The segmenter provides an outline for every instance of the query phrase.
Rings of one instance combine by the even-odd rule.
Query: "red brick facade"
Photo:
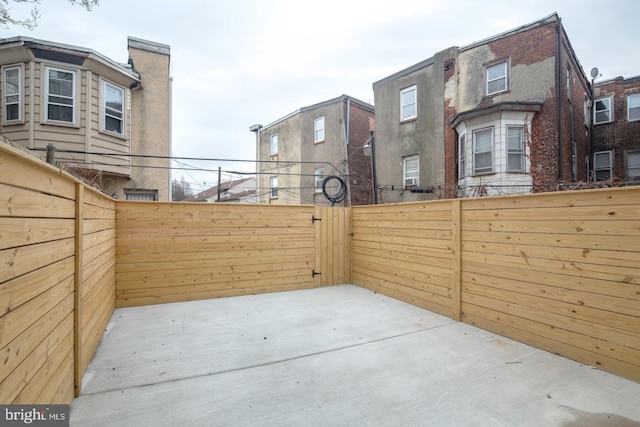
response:
[[[594,99],[611,96],[612,102],[611,108],[613,116],[613,121],[600,124],[594,124],[593,131],[593,152],[611,151],[613,155],[613,180],[627,182],[627,153],[640,151],[640,120],[629,121],[627,100],[629,95],[640,94],[640,77],[625,79],[618,77],[617,79],[595,84]]]
[[[374,131],[374,112],[372,108],[369,108],[351,100],[349,112],[349,141],[347,141],[349,176],[349,188],[351,205],[366,205],[374,203],[373,192],[372,165],[372,161],[370,156],[365,155],[364,145],[366,144],[370,136],[370,131]],[[347,100],[345,100],[345,112],[347,107]]]

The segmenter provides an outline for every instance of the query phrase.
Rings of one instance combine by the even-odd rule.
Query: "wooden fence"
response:
[[[640,382],[640,188],[631,188],[553,193],[521,196],[455,200],[410,204],[356,207],[352,208],[352,282],[534,346],[635,380]]]
[[[17,150],[0,144],[0,360],[0,403],[69,403],[80,390],[82,376],[97,346],[114,307],[115,201],[88,188],[68,175]]]
[[[89,188],[70,176],[15,149],[0,144],[0,399],[0,403],[69,403],[81,390],[82,378],[115,307],[299,289],[343,283],[352,283],[640,382],[640,187],[345,208],[116,201]]]

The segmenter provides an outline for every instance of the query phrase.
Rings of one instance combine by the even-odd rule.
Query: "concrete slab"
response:
[[[72,426],[130,426],[329,425],[522,426],[640,426],[640,384],[565,359],[355,286],[346,285],[299,291],[121,309],[116,310],[101,344],[85,376],[83,395],[73,401],[70,417]]]

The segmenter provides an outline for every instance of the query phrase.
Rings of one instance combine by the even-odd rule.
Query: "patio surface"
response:
[[[297,426],[578,426],[582,427],[609,426],[640,427],[640,383],[621,378],[424,310],[356,286],[344,285],[316,289],[120,309],[116,309],[94,358],[85,375],[82,395],[72,402],[70,426],[233,426],[256,425]]]

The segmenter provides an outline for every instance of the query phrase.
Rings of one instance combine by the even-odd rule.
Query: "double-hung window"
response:
[[[323,182],[325,178],[325,169],[323,168],[316,168],[314,171],[314,191],[317,193],[322,192],[322,188]]]
[[[627,153],[627,179],[631,181],[640,181],[640,151],[632,151]]]
[[[602,151],[594,153],[594,164],[595,180],[598,181],[609,180],[612,176],[612,151]]]
[[[507,66],[507,62],[506,61],[487,67],[486,72],[486,94],[490,95],[501,92],[506,91],[508,87]]]
[[[524,172],[525,170],[524,136],[524,129],[520,126],[507,126],[507,144],[508,148],[507,171],[510,172]]]
[[[594,124],[606,123],[612,121],[611,97],[603,97],[595,100],[594,116]]]
[[[401,121],[412,119],[417,117],[417,89],[416,85],[412,86],[401,90],[400,95],[400,117]]]
[[[270,156],[274,156],[278,154],[278,133],[273,133],[275,134],[270,135]]]
[[[627,96],[627,118],[628,122],[640,120],[640,94],[635,94]]]
[[[323,142],[325,138],[325,117],[321,117],[314,120],[314,142],[316,143]]]
[[[4,86],[3,88],[4,114],[3,118],[5,122],[21,121],[21,102],[22,98],[21,67],[17,66],[15,67],[8,67],[4,69]]]
[[[270,196],[273,200],[274,199],[278,198],[278,177],[273,175],[270,179]]]
[[[103,86],[103,130],[115,133],[119,135],[124,135],[124,89],[104,81]]]
[[[46,105],[45,109],[47,121],[51,121],[69,123],[75,123],[75,104],[76,88],[75,82],[76,76],[75,72],[47,67],[45,68],[46,78],[46,86],[45,90],[46,94]]]
[[[466,175],[466,134],[464,133],[459,136],[458,153],[458,179],[463,179]]]
[[[479,130],[473,132],[473,167],[474,175],[480,174],[491,173],[493,170],[493,128],[489,128],[487,129]]]
[[[412,155],[414,156],[403,157],[403,182],[405,187],[415,186],[419,185],[419,155]]]

